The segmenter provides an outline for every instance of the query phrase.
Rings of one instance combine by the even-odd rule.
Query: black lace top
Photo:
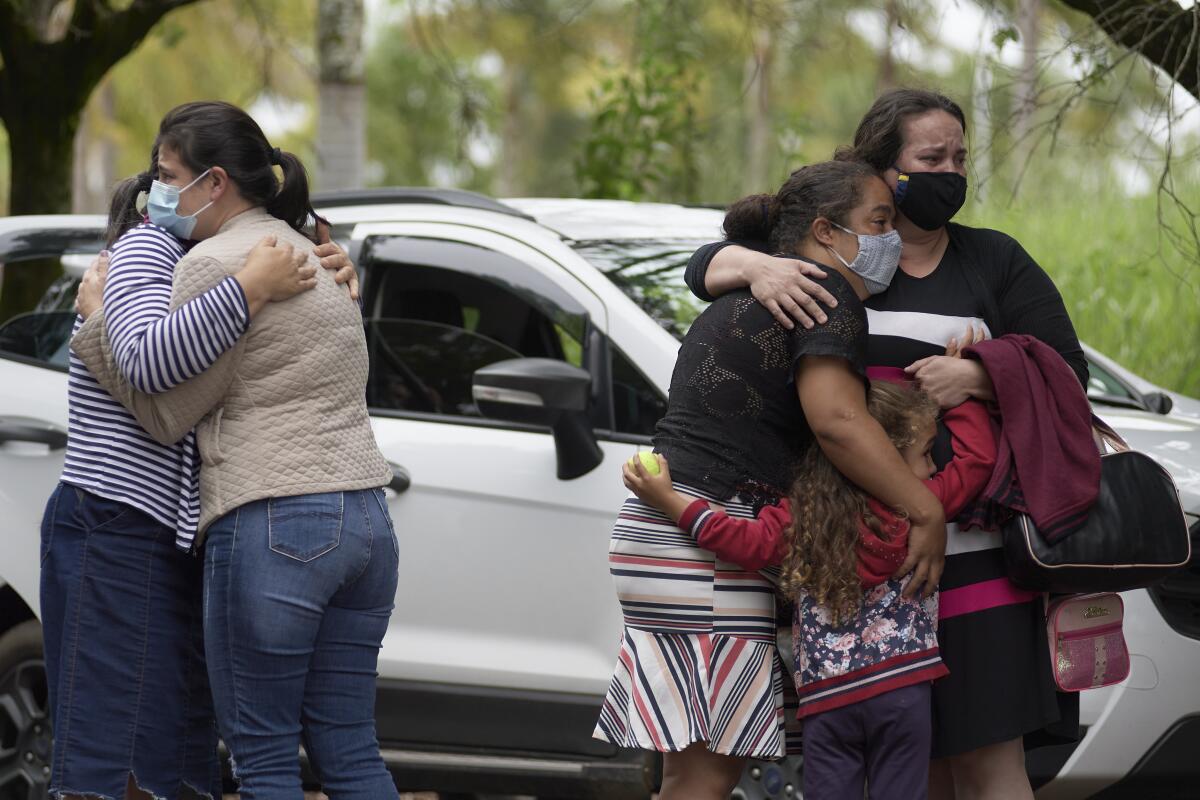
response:
[[[838,299],[838,306],[829,311],[827,323],[808,329],[785,330],[746,290],[731,292],[715,300],[693,323],[681,346],[671,382],[667,414],[659,421],[653,445],[668,458],[673,478],[723,499],[739,494],[757,505],[769,502],[786,493],[803,454],[814,439],[798,400],[794,379],[798,360],[804,356],[834,356],[845,358],[865,380],[867,321],[865,309],[846,280],[834,270],[826,267],[827,277],[817,281]]]

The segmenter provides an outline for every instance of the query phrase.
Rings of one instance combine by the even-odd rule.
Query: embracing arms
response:
[[[911,524],[908,556],[896,576],[914,572],[907,591],[929,594],[935,590],[943,568],[945,552],[945,516],[938,498],[915,476],[877,421],[869,414],[862,380],[845,359],[825,356],[806,356],[798,365],[796,385],[805,416],[824,454],[844,476],[885,505],[907,515]]]
[[[749,287],[753,295],[785,329],[791,330],[797,321],[806,329],[827,321],[827,316],[821,305],[831,309],[837,306],[837,299],[809,277],[826,278],[826,273],[811,263],[794,258],[773,256],[754,248],[758,243],[725,241],[706,245],[697,250],[689,260],[685,273],[685,281],[694,294],[701,299],[710,302],[716,297],[738,288]]]
[[[153,395],[137,391],[131,382],[120,370],[102,309],[88,317],[71,341],[72,349],[102,386],[128,409],[151,436],[163,444],[173,444],[185,436],[224,396],[244,349],[244,339],[238,339],[203,371],[165,392]],[[175,285],[170,302],[171,308],[178,308],[223,282],[229,275],[219,262],[210,258],[184,257],[175,268]]]
[[[1013,238],[997,231],[966,229],[970,238],[961,242],[971,263],[965,267],[978,270],[978,289],[986,294],[982,304],[991,305],[1003,329],[992,333],[1019,333],[1034,336],[1059,352],[1086,387],[1088,364],[1062,298],[1050,277]],[[794,327],[793,319],[810,328],[814,316],[824,315],[816,301],[832,309],[831,299],[813,291],[816,286],[807,276],[820,273],[817,268],[794,259],[771,256],[757,249],[758,243],[725,241],[704,245],[691,256],[684,279],[696,297],[708,301],[731,290],[749,286],[752,293],[786,329]],[[945,408],[955,407],[970,397],[986,401],[993,398],[991,381],[981,365],[932,355],[909,366],[906,371]],[[980,269],[978,263],[991,264],[987,270]]]

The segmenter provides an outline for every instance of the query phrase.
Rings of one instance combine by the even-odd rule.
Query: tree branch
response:
[[[98,82],[108,70],[137,47],[157,22],[172,11],[200,0],[134,0],[125,10],[115,11],[106,0],[77,0],[69,34],[62,43],[67,52],[72,53],[72,61],[82,64],[90,78]],[[81,50],[87,54],[81,60],[78,55]]]
[[[1059,0],[1062,4],[1088,15],[1117,43],[1138,53],[1177,79],[1179,85],[1200,100],[1200,55],[1195,48],[1179,48],[1173,45],[1180,34],[1189,39],[1197,35],[1197,20],[1192,11],[1181,6],[1174,0]]]

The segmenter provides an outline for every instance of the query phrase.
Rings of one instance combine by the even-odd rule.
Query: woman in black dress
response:
[[[860,299],[885,287],[897,267],[899,242],[893,230],[891,191],[873,168],[860,163],[829,162],[798,169],[776,195],[747,198],[729,210],[726,233],[768,231],[773,251],[837,264],[820,283],[841,301],[824,325],[787,331],[745,290],[728,293],[695,320],[682,344],[671,381],[669,409],[655,432],[654,447],[669,459],[678,491],[723,504],[730,515],[749,516],[786,495],[803,452],[815,442],[842,473],[888,504],[908,511],[916,542],[934,540],[939,555],[945,542],[941,505],[908,468],[866,406],[866,312]],[[775,646],[776,611],[773,587],[766,578],[717,559],[659,512],[631,496],[622,507],[612,533],[609,562],[625,622],[620,654],[594,736],[618,745],[664,752],[662,800],[715,800],[729,797],[747,757],[778,758],[785,752],[782,676]],[[935,582],[928,563],[920,563],[914,583],[931,591]]]
[[[882,94],[861,121],[852,147],[839,152],[839,157],[863,161],[880,170],[894,193],[898,210],[896,226],[904,242],[899,269],[888,290],[866,301],[870,332],[868,364],[904,368],[945,408],[969,398],[991,399],[991,381],[977,361],[944,356],[950,340],[1016,333],[1033,335],[1057,350],[1085,384],[1088,366],[1060,295],[1051,280],[1014,239],[996,231],[968,227],[949,222],[966,198],[965,118],[957,103],[935,92],[903,89]],[[1078,696],[1057,693],[1051,676],[1040,598],[1018,590],[1007,581],[998,533],[951,530],[942,579],[941,652],[951,674],[934,686],[934,735],[931,798],[975,799],[1033,798],[1024,767],[1024,747],[1072,741],[1078,736]],[[745,285],[785,326],[825,315],[812,299],[830,300],[804,277],[796,262],[766,256],[755,242],[741,248],[724,242],[705,246],[692,257],[687,278],[692,291],[705,300]]]

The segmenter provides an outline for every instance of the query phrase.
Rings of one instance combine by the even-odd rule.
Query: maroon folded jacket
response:
[[[983,493],[985,505],[992,507],[991,519],[976,519],[982,523],[994,522],[1003,517],[1002,509],[1028,513],[1041,534],[1053,544],[1082,526],[1099,493],[1100,456],[1092,434],[1092,414],[1089,402],[1074,372],[1055,350],[1032,336],[1011,334],[964,349],[964,357],[979,359],[993,382],[999,426],[999,451],[995,470]]]

